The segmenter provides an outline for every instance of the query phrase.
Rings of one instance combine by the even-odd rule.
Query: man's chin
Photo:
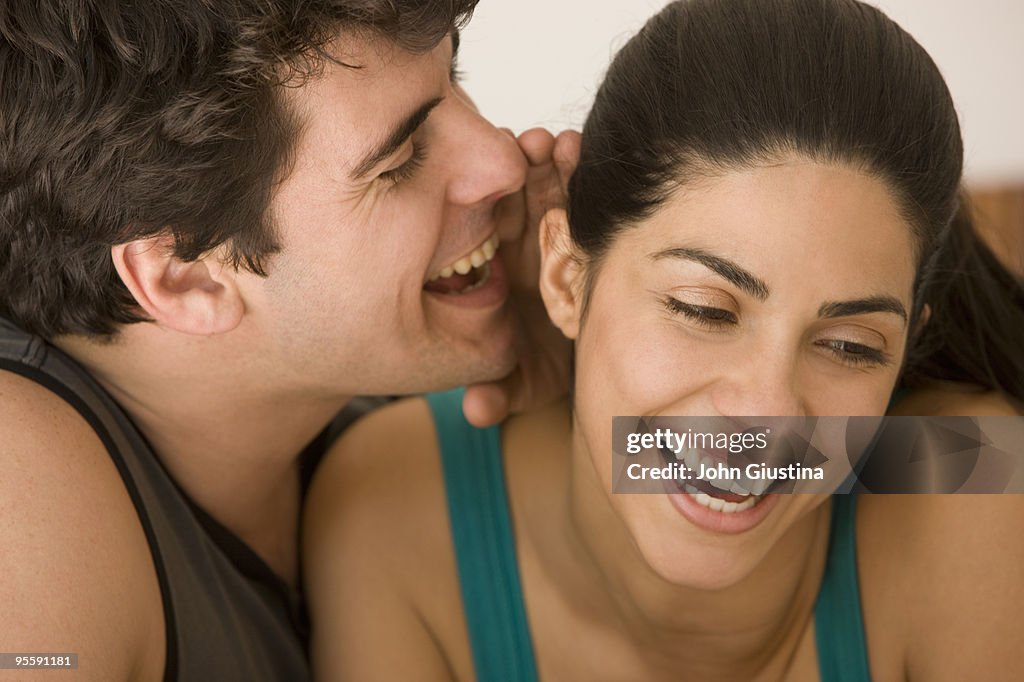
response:
[[[457,386],[500,380],[509,375],[518,363],[516,318],[510,306],[506,305],[493,314],[482,329],[478,328],[467,334],[449,337],[425,365],[430,366],[439,388],[430,390],[443,390]]]
[[[498,356],[493,355],[471,359],[464,356],[447,367],[445,371],[436,372],[430,383],[430,387],[422,392],[441,391],[467,385],[497,381],[507,377],[514,369],[516,365],[516,358],[510,347],[508,352]],[[436,370],[443,369],[435,365]]]
[[[512,372],[518,362],[516,332],[512,317],[507,310],[497,311],[484,327],[457,333],[450,327],[445,328],[445,334],[436,334],[412,353],[406,352],[400,360],[395,355],[393,360],[376,369],[384,371],[376,375],[375,380],[363,382],[372,385],[371,395],[407,395],[441,391],[471,384],[500,380]],[[371,370],[374,363],[385,361],[386,349],[380,349],[381,357],[366,359],[365,370]],[[367,388],[361,387],[358,393],[367,393]]]

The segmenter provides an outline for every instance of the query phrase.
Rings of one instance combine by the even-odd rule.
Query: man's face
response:
[[[324,75],[286,93],[302,127],[294,154],[294,168],[275,193],[272,208],[283,250],[271,260],[267,279],[242,277],[248,324],[254,327],[270,378],[329,393],[397,393],[430,390],[502,376],[513,367],[513,321],[506,301],[508,288],[500,254],[493,256],[504,205],[498,200],[521,189],[527,165],[513,138],[487,122],[453,79],[453,42],[449,37],[427,54],[409,55],[382,39],[356,41],[349,37],[343,48],[328,49],[339,60],[358,69],[328,62]]]

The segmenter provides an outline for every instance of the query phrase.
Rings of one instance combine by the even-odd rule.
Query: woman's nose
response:
[[[763,355],[732,372],[726,380],[719,383],[713,398],[715,408],[720,414],[732,416],[804,416],[809,412],[801,392],[796,358],[781,353],[775,356]]]

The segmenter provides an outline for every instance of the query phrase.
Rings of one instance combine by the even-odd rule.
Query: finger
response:
[[[497,231],[501,242],[505,244],[519,240],[526,228],[527,214],[525,192],[521,190],[501,198],[495,208],[495,221],[497,225]]]
[[[517,142],[517,145],[521,154],[527,158],[528,163],[532,163],[529,159],[522,147],[518,145],[518,141],[514,131],[507,127],[502,126],[497,128],[498,131],[512,139],[512,140]]]
[[[569,179],[578,164],[580,154],[582,137],[579,132],[572,130],[564,130],[557,136],[552,155],[563,189],[567,187]]]
[[[477,428],[486,428],[500,422],[508,416],[510,407],[505,390],[496,381],[495,383],[477,384],[467,387],[463,400],[463,413],[467,420]]]
[[[517,140],[522,151],[532,166],[538,166],[551,162],[556,141],[555,137],[544,128],[533,128],[522,133]]]

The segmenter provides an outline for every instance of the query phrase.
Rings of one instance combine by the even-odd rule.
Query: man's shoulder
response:
[[[146,678],[162,667],[162,614],[159,589],[146,538],[130,498],[104,445],[86,422],[66,401],[42,386],[20,375],[0,370],[0,542],[4,548],[0,555],[0,596],[6,614],[0,621],[0,638],[7,651],[67,651],[83,655],[79,672],[85,680]]]

